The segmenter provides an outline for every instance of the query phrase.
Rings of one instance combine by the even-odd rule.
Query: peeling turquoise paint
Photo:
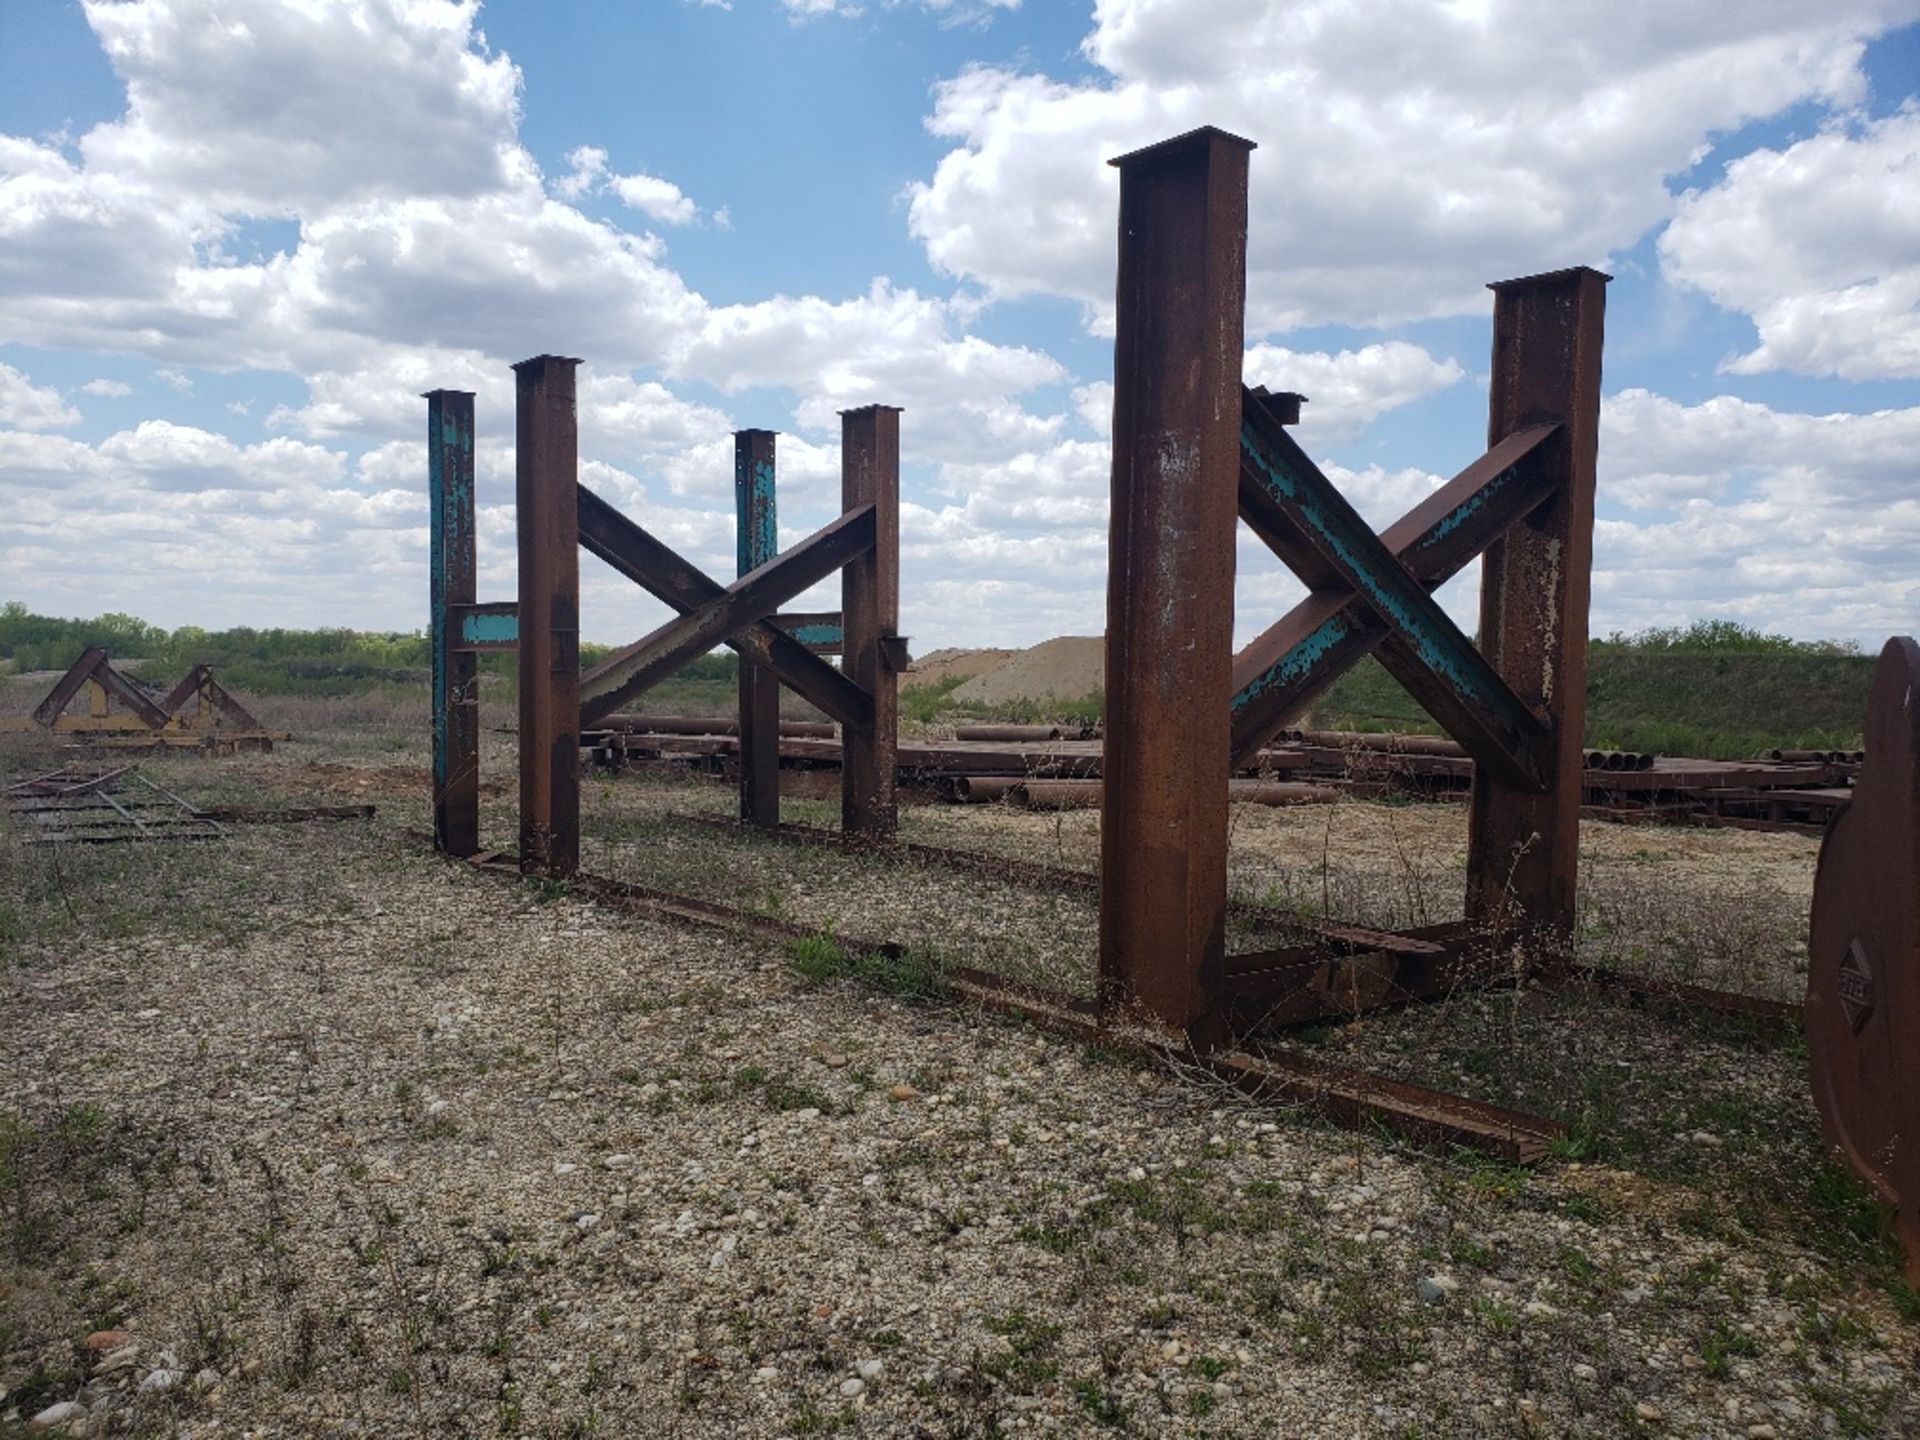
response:
[[[448,660],[452,636],[448,599],[448,567],[452,557],[472,552],[475,506],[470,463],[451,467],[446,462],[449,451],[470,457],[474,438],[470,427],[462,426],[453,410],[436,395],[429,397],[428,432],[430,547],[430,630],[432,669],[431,716],[435,782],[444,786],[449,769],[451,703]]]
[[[1520,477],[1520,467],[1516,465],[1499,473],[1478,489],[1465,501],[1440,520],[1421,540],[1422,547],[1430,547],[1440,542],[1488,505],[1492,499]]]
[[[843,643],[843,628],[840,624],[817,623],[794,626],[787,631],[797,642],[810,647],[839,649]]]
[[[736,487],[737,519],[737,541],[736,552],[737,574],[744,575],[775,558],[777,553],[776,469],[772,460],[751,464],[750,471]]]
[[[461,643],[472,645],[490,644],[503,645],[518,645],[518,614],[470,614],[461,616]]]
[[[1337,615],[1330,618],[1297,643],[1270,667],[1233,697],[1230,708],[1237,715],[1265,693],[1279,686],[1295,683],[1311,674],[1350,632],[1350,627],[1343,617]]]

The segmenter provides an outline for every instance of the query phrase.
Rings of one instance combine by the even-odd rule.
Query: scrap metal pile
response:
[[[6,787],[4,794],[5,810],[27,823],[26,843],[33,845],[82,843],[95,844],[152,841],[218,840],[227,834],[219,822],[128,766],[109,769],[74,765]]]
[[[0,728],[24,731],[35,726],[74,738],[74,748],[141,749],[189,749],[211,754],[270,751],[275,741],[291,738],[284,732],[270,732],[215,678],[209,665],[197,664],[165,694],[154,693],[113,665],[105,648],[88,648],[27,717],[0,722]],[[68,713],[84,692],[87,702],[86,714]]]
[[[1648,821],[1820,835],[1828,819],[1846,804],[1860,766],[1858,752],[1779,752],[1765,760],[1724,761],[1613,751],[1586,751],[1582,774],[1582,817],[1631,823]],[[1470,795],[1475,762],[1459,743],[1437,737],[1288,729],[1254,755],[1229,784],[1236,803],[1327,803],[1346,795],[1371,799],[1389,790],[1423,799],[1465,801]],[[953,803],[1000,801],[1042,809],[1098,806],[1103,748],[1096,727],[984,725],[958,727],[953,740],[900,740],[897,749],[899,781]],[[738,722],[725,718],[616,713],[580,735],[591,763],[611,768],[657,760],[731,766],[739,753]],[[833,726],[816,722],[782,721],[778,749],[780,764],[792,769],[834,769],[839,763]]]

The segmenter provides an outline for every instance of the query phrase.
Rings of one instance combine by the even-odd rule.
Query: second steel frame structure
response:
[[[565,879],[579,870],[580,731],[723,642],[742,655],[742,814],[760,824],[778,824],[778,685],[788,685],[840,724],[843,749],[843,828],[870,839],[892,835],[896,821],[897,673],[905,668],[905,642],[898,634],[898,407],[874,405],[842,413],[843,515],[783,553],[775,553],[772,432],[738,431],[736,477],[742,520],[736,580],[729,586],[712,579],[578,481],[575,359],[545,355],[515,365],[518,599],[503,603],[475,603],[474,395],[437,389],[428,399],[433,697],[435,844],[450,855],[471,856],[479,851],[476,653],[516,649],[519,681],[519,863],[524,872]],[[679,616],[583,673],[579,665],[579,549],[583,547],[670,606]],[[839,570],[844,578],[842,615],[782,617],[777,607]],[[838,670],[815,651],[835,649],[844,655]]]

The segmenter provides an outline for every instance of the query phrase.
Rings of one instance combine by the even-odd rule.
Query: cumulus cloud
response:
[[[1737,618],[1803,636],[1880,636],[1911,628],[1920,593],[1920,499],[1913,495],[1911,457],[1920,441],[1920,407],[1864,413],[1792,413],[1723,395],[1691,406],[1633,388],[1607,399],[1602,414],[1600,493],[1604,507],[1626,506],[1628,514],[1603,517],[1597,525],[1594,591],[1596,630],[1635,629],[1713,616]]]
[[[1302,440],[1327,444],[1351,439],[1378,415],[1445,390],[1463,378],[1465,372],[1453,359],[1438,360],[1423,348],[1404,341],[1390,341],[1332,354],[1324,352],[1298,352],[1270,344],[1253,345],[1246,353],[1243,372],[1247,384],[1307,395],[1299,431]]]
[[[1689,167],[1712,135],[1803,100],[1847,105],[1863,94],[1862,40],[1906,11],[1896,0],[1840,0],[1817,8],[1787,0],[1724,8],[1603,0],[1545,7],[1519,0],[1444,7],[1413,0],[1364,5],[1338,0],[1100,0],[1084,53],[1104,74],[1072,84],[1006,67],[975,67],[939,86],[927,128],[955,145],[910,193],[910,225],[936,267],[1002,298],[1045,292],[1081,300],[1097,328],[1111,322],[1115,180],[1103,159],[1210,122],[1266,144],[1253,155],[1247,318],[1255,335],[1321,322],[1373,325],[1473,310],[1483,282],[1575,263],[1598,263],[1666,217],[1673,205],[1663,178]]]
[[[132,387],[122,382],[106,378],[96,378],[78,387],[81,393],[104,398],[123,398],[133,393]]]
[[[568,159],[572,171],[553,187],[565,198],[577,198],[603,190],[613,193],[625,204],[664,224],[689,225],[700,217],[700,208],[673,183],[644,173],[618,174],[608,169],[608,152],[599,147],[583,146],[571,152]]]
[[[67,428],[81,419],[78,411],[67,405],[55,389],[34,385],[26,374],[0,361],[0,424],[30,431]]]
[[[1675,281],[1702,291],[1723,307],[1751,315],[1761,343],[1727,367],[1738,374],[1781,369],[1856,379],[1920,376],[1920,110],[1910,106],[1900,114],[1857,125],[1841,123],[1783,150],[1758,149],[1731,162],[1719,184],[1687,194],[1658,245],[1664,270]]]

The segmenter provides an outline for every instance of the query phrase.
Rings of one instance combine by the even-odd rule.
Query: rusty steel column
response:
[[[518,577],[520,812],[520,862],[523,872],[565,879],[577,870],[579,849],[579,614],[577,474],[576,359],[544,355],[514,365],[517,381],[516,426],[516,490],[519,573]]]
[[[1218,1039],[1226,909],[1230,686],[1238,480],[1249,141],[1207,127],[1113,161],[1121,171],[1106,661],[1106,716],[1100,871],[1099,988],[1103,1003],[1133,1003],[1146,1017],[1204,1047]]]
[[[773,671],[742,653],[739,657],[739,722],[740,818],[762,828],[777,828],[780,818],[779,783],[779,680]],[[778,552],[775,450],[775,431],[749,429],[735,432],[735,486],[737,521],[737,575],[742,576],[775,558]]]
[[[875,505],[875,545],[845,566],[842,572],[843,649],[842,668],[849,679],[872,698],[871,726],[842,726],[842,830],[848,835],[891,836],[896,828],[897,675],[895,665],[898,623],[899,407],[875,405],[842,412],[843,512],[868,504]]]
[[[456,607],[473,604],[476,597],[476,504],[474,484],[474,394],[439,389],[427,393],[430,508],[430,608],[432,664],[433,796],[435,847],[443,852],[463,858],[479,851],[478,778],[477,655],[455,647],[460,640]]]
[[[1489,449],[1526,426],[1556,420],[1562,427],[1534,457],[1550,484],[1547,500],[1484,552],[1478,646],[1518,697],[1545,720],[1548,732],[1537,742],[1536,768],[1546,784],[1538,790],[1476,766],[1470,818],[1467,912],[1475,920],[1518,931],[1539,958],[1564,960],[1575,918],[1579,819],[1582,795],[1588,624],[1606,277],[1583,267],[1496,284],[1489,414]]]

